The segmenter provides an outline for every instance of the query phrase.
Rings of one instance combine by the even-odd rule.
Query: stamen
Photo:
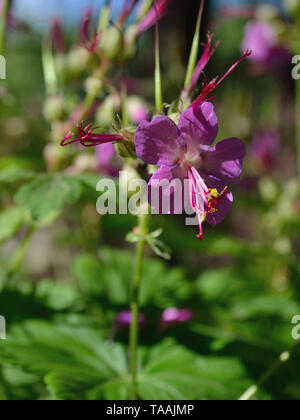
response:
[[[228,191],[227,185],[220,194],[217,189],[209,189],[206,185],[204,181],[196,169],[192,167],[187,163],[184,164],[188,172],[188,176],[190,181],[190,188],[189,192],[190,198],[190,203],[192,208],[197,215],[199,223],[199,233],[196,237],[200,240],[204,239],[203,238],[203,229],[202,224],[205,220],[208,215],[214,213],[218,211],[217,206],[219,205],[220,201]]]

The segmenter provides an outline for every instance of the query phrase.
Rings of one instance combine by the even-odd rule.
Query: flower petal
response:
[[[232,206],[233,200],[233,196],[231,191],[227,190],[221,198],[220,196],[217,208],[217,212],[213,213],[207,215],[206,220],[213,227],[222,222],[230,210]],[[215,178],[210,176],[205,178],[205,182],[208,188],[212,189],[216,188],[220,194],[224,190],[225,184],[221,181]]]
[[[107,144],[100,145],[95,147],[96,156],[100,173],[104,173],[110,176],[114,177],[118,177],[119,171],[122,167],[122,163],[120,158],[117,154],[114,145],[111,143],[105,143]]]
[[[165,116],[159,116],[154,118],[152,122],[142,121],[139,125],[136,132],[135,139],[137,156],[146,163],[160,166],[163,165],[168,165],[172,166],[178,162],[181,152],[179,141],[180,133],[175,123],[169,118]]]
[[[179,126],[182,136],[190,151],[195,151],[204,146],[210,146],[216,138],[218,131],[218,120],[214,110],[214,104],[207,102],[203,102],[200,106],[193,108],[191,107],[182,113],[179,122]]]
[[[163,166],[156,171],[150,180],[148,186],[148,200],[155,214],[183,214],[185,206],[184,193],[184,181],[188,176],[187,172],[184,168],[173,166],[174,167],[167,166]]]
[[[238,182],[242,171],[242,163],[246,153],[246,149],[244,144],[239,138],[230,138],[232,139],[227,139],[220,142],[216,145],[206,151],[204,156],[203,171],[207,174],[212,175],[227,183]]]

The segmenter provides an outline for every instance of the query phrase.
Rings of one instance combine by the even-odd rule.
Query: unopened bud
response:
[[[58,121],[63,119],[64,117],[64,101],[62,97],[57,95],[48,98],[45,103],[44,106],[43,112],[46,119],[50,121]]]
[[[90,54],[88,50],[83,47],[77,47],[79,48],[72,49],[69,54],[68,59],[68,63],[69,69],[72,74],[78,74],[87,69],[90,58]]]
[[[103,34],[101,38],[100,46],[103,51],[108,58],[113,59],[119,57],[121,50],[122,45],[121,34],[119,30],[113,26],[109,28],[108,28]]]
[[[103,84],[102,80],[96,77],[88,77],[90,78],[86,79],[85,84],[84,84],[86,92],[89,94],[94,94],[101,91]]]
[[[120,107],[120,100],[118,96],[116,95],[109,95],[103,102],[99,107],[96,113],[96,120],[98,125],[108,127],[112,125],[112,124],[115,120],[115,116],[117,111]]]

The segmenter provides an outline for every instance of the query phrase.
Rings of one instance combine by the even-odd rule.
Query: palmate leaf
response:
[[[60,213],[66,204],[74,204],[80,197],[82,190],[82,185],[80,181],[74,177],[70,177],[60,174],[53,175],[40,175],[28,183],[25,184],[20,188],[15,196],[15,201],[17,204],[22,206],[30,212],[33,221],[41,223],[48,222],[53,222]]]
[[[235,399],[243,389],[251,383],[247,378],[245,370],[238,359],[222,357],[218,358],[214,358],[203,356],[200,357],[182,346],[175,345],[172,341],[168,340],[157,346],[149,352],[149,359],[140,375],[139,392],[143,399],[153,399],[180,400],[193,399],[197,400],[202,399]]]
[[[47,384],[55,397],[61,399],[63,395],[68,399],[76,398],[80,394],[83,399],[87,398],[85,393],[104,382],[127,375],[127,362],[124,350],[118,345],[112,345],[104,341],[98,331],[85,328],[56,325],[47,322],[37,321],[25,322],[24,327],[18,329],[5,341],[1,342],[0,351],[0,361],[5,364],[10,364],[22,366],[28,372],[40,373],[45,375]]]
[[[124,347],[116,343],[109,343],[103,339],[99,331],[88,327],[84,328],[60,324],[54,325],[48,322],[36,321],[25,322],[24,327],[16,328],[14,332],[8,336],[8,340],[1,342],[0,351],[0,362],[5,365],[23,366],[24,371],[38,373],[43,375],[47,386],[53,398],[61,400],[69,400],[130,399],[130,376],[128,368],[127,353]],[[138,391],[140,399],[176,400],[213,398],[235,398],[249,383],[245,378],[244,370],[237,359],[200,357],[194,353],[170,340],[166,340],[150,349],[146,348],[140,349],[140,368],[138,374]]]

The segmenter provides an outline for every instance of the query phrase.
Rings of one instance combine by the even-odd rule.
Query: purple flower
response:
[[[271,23],[259,20],[252,20],[246,24],[244,32],[244,38],[242,42],[242,49],[249,48],[253,51],[250,59],[255,63],[259,64],[265,67],[272,68],[278,66],[283,67],[289,63],[290,54],[288,50],[280,45],[277,35],[274,28]]]
[[[159,186],[159,182],[163,180],[171,181],[175,179],[180,180],[182,184],[188,179],[190,205],[198,216],[199,224],[199,239],[203,238],[202,222],[206,219],[210,225],[214,226],[222,221],[230,209],[233,201],[232,193],[227,189],[227,184],[239,181],[242,170],[242,162],[245,155],[245,147],[242,141],[237,138],[226,139],[212,147],[218,132],[218,121],[212,103],[204,102],[200,106],[187,108],[180,117],[178,126],[169,118],[165,116],[158,116],[150,123],[146,121],[141,122],[137,129],[135,137],[137,156],[146,163],[160,166],[149,181],[149,190],[152,191]],[[168,188],[168,192],[164,191],[163,194],[169,194],[170,198],[174,200],[174,192]]]
[[[132,315],[130,310],[124,310],[118,314],[116,320],[116,324],[118,328],[127,328],[130,326],[132,319]],[[140,328],[144,328],[146,324],[146,320],[145,316],[141,313],[139,313],[139,326]]]
[[[74,139],[74,135],[72,132],[68,132],[62,141],[60,146],[66,146],[75,143],[80,143],[86,147],[92,147],[103,144],[122,141],[124,137],[118,134],[97,134],[93,132],[100,127],[91,128],[91,123],[84,128],[82,122],[78,127],[78,131],[79,137]]]
[[[154,6],[152,7],[146,15],[140,22],[138,25],[137,34],[140,35],[154,25],[166,14],[171,0],[154,0],[155,2]]]
[[[170,307],[165,310],[162,314],[161,321],[161,328],[166,328],[171,325],[173,324],[180,323],[185,323],[193,319],[194,315],[194,312],[190,309],[179,309],[174,307]]]
[[[246,23],[244,34],[244,38],[242,44],[242,49],[248,48],[252,49],[253,52],[251,56],[251,60],[258,63],[265,63],[269,60],[271,51],[273,47],[277,45],[277,37],[273,27],[271,24],[265,21],[254,20]]]
[[[255,134],[252,143],[252,152],[254,156],[258,161],[264,170],[264,171],[269,172],[275,169],[279,159],[280,149],[280,145],[281,141],[279,132],[268,130],[261,130]]]
[[[137,124],[146,119],[147,119],[148,115],[148,111],[146,106],[142,100],[137,96],[129,96],[127,102],[128,113],[131,121]]]
[[[122,162],[116,152],[114,145],[111,143],[105,143],[107,144],[100,145],[95,148],[99,171],[112,177],[118,177],[120,171],[122,167]]]

